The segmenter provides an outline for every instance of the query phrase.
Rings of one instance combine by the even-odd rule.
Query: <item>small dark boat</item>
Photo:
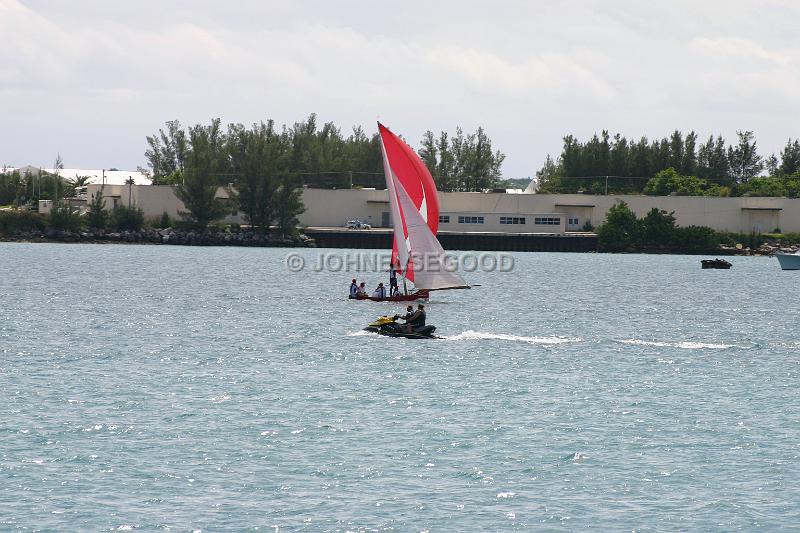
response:
[[[412,332],[408,332],[405,325],[397,323],[398,315],[392,317],[388,316],[381,316],[375,321],[367,326],[364,330],[386,336],[395,337],[400,337],[412,339],[432,339],[439,338],[434,335],[436,327],[432,325],[427,325],[415,328]]]
[[[729,269],[733,266],[731,263],[725,260],[721,259],[708,259],[704,260],[701,260],[702,269]]]
[[[361,300],[367,300],[381,302],[397,302],[421,300],[427,300],[429,297],[429,291],[425,290],[418,290],[418,291],[407,294],[395,296],[389,296],[381,298],[370,296],[360,296],[352,299]]]

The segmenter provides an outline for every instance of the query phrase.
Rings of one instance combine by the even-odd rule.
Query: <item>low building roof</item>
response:
[[[22,173],[31,173],[42,171],[51,174],[57,174],[65,179],[74,179],[78,176],[89,176],[89,183],[96,184],[103,184],[103,169],[57,169],[40,168],[29,165],[18,168],[10,167],[4,169],[0,169],[0,172],[12,172],[17,169]],[[124,185],[129,178],[133,178],[135,185],[152,185],[152,180],[141,172],[137,171],[115,170],[105,170],[105,184],[110,185]]]

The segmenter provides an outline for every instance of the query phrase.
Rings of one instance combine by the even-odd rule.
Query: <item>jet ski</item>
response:
[[[382,316],[367,326],[364,330],[382,335],[393,337],[400,337],[412,339],[422,339],[426,338],[431,339],[440,338],[434,335],[436,327],[432,325],[427,325],[415,328],[409,333],[405,324],[401,324],[397,322],[399,315],[391,316]]]

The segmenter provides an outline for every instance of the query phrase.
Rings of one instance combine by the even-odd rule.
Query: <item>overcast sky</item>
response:
[[[794,0],[595,1],[432,2],[266,1],[73,0],[68,2],[0,0],[0,164],[49,166],[60,152],[67,167],[132,169],[144,163],[145,138],[171,119],[194,124],[218,116],[225,122],[250,123],[268,118],[289,124],[315,111],[321,121],[333,121],[346,132],[356,123],[373,132],[378,118],[417,147],[424,131],[485,128],[496,147],[506,154],[505,177],[532,177],[548,153],[559,154],[562,136],[571,133],[582,139],[605,128],[631,137],[668,135],[673,129],[696,130],[702,139],[715,132],[732,140],[737,129],[754,130],[762,154],[777,153],[789,137],[800,137],[800,2]]]

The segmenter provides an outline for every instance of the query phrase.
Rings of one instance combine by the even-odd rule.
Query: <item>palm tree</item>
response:
[[[74,196],[78,188],[85,187],[90,183],[91,177],[87,175],[85,176],[76,175],[74,178],[68,179],[66,181],[67,186],[72,196]]]
[[[129,189],[129,198],[128,207],[130,210],[131,204],[131,197],[132,187],[135,183],[134,179],[133,178],[129,176],[129,177],[126,181],[125,179],[125,184],[128,185]]]

